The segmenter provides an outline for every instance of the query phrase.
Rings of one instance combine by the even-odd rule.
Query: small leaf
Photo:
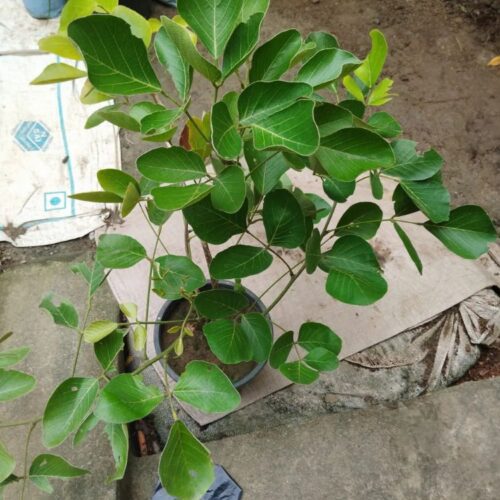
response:
[[[249,339],[239,324],[235,321],[224,319],[220,319],[204,325],[203,331],[211,350],[220,361],[227,364],[237,364],[246,361],[252,360],[252,347]]]
[[[41,85],[50,84],[68,81],[88,76],[86,72],[64,63],[54,63],[47,66],[40,75],[30,82],[31,85]]]
[[[368,105],[373,106],[381,106],[385,104],[391,100],[394,94],[390,94],[393,84],[393,79],[385,78],[374,88],[368,98]]]
[[[241,399],[239,394],[229,379],[220,368],[213,364],[203,361],[191,361],[187,366],[177,382],[174,389],[173,394],[177,399],[186,403],[206,413],[222,413],[231,411],[239,406]]]
[[[278,338],[275,342],[271,350],[269,359],[269,363],[272,368],[278,369],[282,364],[286,362],[294,344],[294,336],[293,331],[287,331]]]
[[[51,477],[64,479],[82,476],[89,473],[89,471],[84,469],[79,468],[72,465],[60,456],[49,454],[41,454],[34,459],[29,470],[29,476],[31,480],[38,478],[47,478]]]
[[[306,244],[306,253],[305,257],[306,265],[306,272],[311,275],[316,270],[318,265],[321,258],[321,237],[320,233],[318,229],[314,229]]]
[[[392,138],[398,136],[402,131],[401,125],[389,114],[385,112],[377,112],[370,116],[367,122],[376,132],[384,137],[388,138]]]
[[[325,178],[323,181],[323,189],[325,193],[331,199],[336,202],[343,203],[354,193],[356,186],[356,181],[351,181],[345,182],[330,178]]]
[[[22,347],[4,351],[0,351],[0,368],[6,368],[14,365],[22,361],[30,353],[30,348],[26,347]]]
[[[98,342],[109,335],[113,332],[118,328],[118,323],[106,320],[101,321],[95,321],[85,328],[83,335],[86,342],[94,344]]]
[[[171,211],[182,209],[195,203],[209,194],[209,193],[214,187],[206,184],[196,184],[192,185],[180,187],[178,186],[172,186],[153,188],[152,193],[156,205],[162,210]]]
[[[15,460],[0,441],[0,484],[4,482],[13,472],[15,468],[16,464]]]
[[[290,380],[295,383],[302,384],[311,384],[319,378],[319,372],[311,368],[306,364],[302,361],[295,361],[293,362],[285,363],[280,365],[279,369],[282,374],[283,375]]]
[[[69,198],[81,201],[99,203],[122,203],[122,198],[114,193],[102,192],[87,192],[85,193],[80,193],[68,196]]]
[[[195,306],[200,315],[204,316],[210,319],[219,319],[233,316],[239,313],[249,305],[249,300],[244,294],[232,290],[216,289],[201,292],[196,297],[194,301]]]
[[[393,222],[394,227],[397,233],[404,245],[410,257],[414,263],[418,270],[421,275],[424,267],[423,266],[421,261],[416,250],[407,234],[399,224],[395,222]]]
[[[146,345],[147,337],[147,333],[146,328],[142,325],[137,325],[133,331],[133,344],[134,350],[140,352],[144,350]]]
[[[107,435],[112,448],[115,464],[115,472],[108,478],[108,482],[120,480],[124,477],[128,461],[129,443],[128,427],[124,424],[111,424],[107,423],[105,427],[105,431]]]
[[[229,110],[225,102],[221,101],[213,105],[211,116],[212,140],[215,151],[223,158],[228,159],[236,158],[240,155],[242,147],[242,139],[229,112]]]
[[[134,321],[137,319],[138,315],[138,308],[136,304],[134,303],[123,303],[118,305],[122,313],[126,316],[128,320]]]
[[[339,361],[335,353],[322,347],[317,347],[310,351],[304,359],[303,361],[312,368],[317,370],[321,372],[328,371],[332,371],[338,368],[339,364]]]
[[[127,22],[131,29],[132,34],[136,37],[142,39],[146,47],[148,47],[151,41],[152,31],[150,23],[141,15],[136,11],[122,5],[118,5],[112,12],[113,15]]]
[[[46,310],[52,317],[55,324],[72,329],[78,328],[79,320],[78,314],[74,306],[70,303],[62,300],[57,307],[54,303],[52,294],[47,294],[42,300],[39,306],[42,309]]]
[[[210,266],[210,275],[216,279],[234,279],[246,277],[261,273],[271,265],[273,259],[270,253],[263,248],[245,245],[235,245],[220,252],[215,256]]]
[[[124,218],[131,213],[134,208],[136,207],[140,200],[140,194],[136,187],[134,183],[130,183],[125,194],[122,205],[121,212],[122,217]]]
[[[133,183],[140,193],[140,187],[136,180],[130,175],[118,169],[102,169],[97,172],[97,178],[100,185],[104,191],[115,194],[124,199],[129,184]]]
[[[383,199],[384,191],[383,185],[381,181],[380,176],[377,172],[371,171],[370,174],[370,183],[372,194],[375,199],[379,200]]]
[[[321,347],[337,355],[340,353],[342,346],[342,340],[328,327],[320,323],[311,322],[307,322],[301,325],[299,333],[298,344],[309,352],[311,352],[317,348]]]
[[[59,33],[65,34],[70,23],[77,19],[91,15],[97,7],[97,0],[68,0],[64,6],[61,14],[59,26]]]
[[[372,44],[371,50],[360,67],[355,70],[355,75],[362,81],[365,86],[369,88],[373,87],[381,73],[386,59],[388,48],[386,40],[383,34],[379,30],[375,29],[370,32]]]
[[[383,215],[382,211],[378,205],[370,202],[361,202],[353,205],[347,209],[340,219],[337,225],[336,232],[336,236],[343,236],[351,234],[359,236],[365,239],[370,239],[375,236],[380,226]]]
[[[98,261],[94,261],[91,270],[86,263],[80,263],[72,265],[71,268],[72,272],[80,274],[82,276],[89,286],[89,296],[92,297],[104,281],[105,277],[104,268]]]
[[[364,95],[362,89],[358,85],[356,79],[349,75],[347,75],[341,80],[345,88],[349,93],[353,97],[360,102],[364,103]]]
[[[231,214],[238,212],[244,204],[246,197],[246,190],[245,175],[242,169],[237,165],[231,165],[224,169],[217,177],[214,183],[214,188],[211,193],[211,200],[215,209]]]
[[[24,396],[33,390],[36,384],[36,379],[30,375],[19,371],[0,369],[0,401],[9,401]]]
[[[94,352],[96,357],[104,371],[105,372],[109,371],[112,367],[115,360],[119,352],[123,349],[124,345],[123,338],[125,333],[121,330],[117,329],[99,341],[94,344]]]
[[[54,35],[50,35],[43,38],[38,41],[38,46],[41,51],[55,54],[66,59],[82,60],[82,56],[77,47],[70,38],[64,35],[56,34]]]
[[[99,420],[92,412],[83,422],[77,431],[74,436],[73,443],[73,448],[79,445],[85,441],[89,433],[96,427],[99,422]]]
[[[125,235],[111,234],[106,234],[100,236],[96,252],[96,258],[105,268],[116,269],[121,269],[128,268],[133,266],[142,260],[147,257],[145,248],[137,241],[131,237]]]

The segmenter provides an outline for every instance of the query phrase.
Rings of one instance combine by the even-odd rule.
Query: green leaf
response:
[[[42,309],[46,310],[52,317],[55,324],[69,328],[74,329],[78,328],[79,320],[78,314],[74,306],[70,303],[62,300],[57,307],[54,303],[52,294],[47,294],[42,300],[39,306]]]
[[[243,233],[247,226],[246,218],[248,210],[248,205],[245,201],[239,211],[233,214],[229,214],[216,209],[208,196],[200,201],[183,209],[183,214],[197,236],[207,243],[218,244],[226,242],[231,236]]]
[[[303,360],[308,366],[321,372],[328,371],[332,371],[338,368],[339,364],[339,361],[335,353],[329,350],[322,347],[317,347],[309,352]]]
[[[206,280],[202,270],[188,257],[171,255],[158,257],[155,262],[159,265],[154,278],[154,291],[163,298],[173,300],[181,298],[183,292],[192,292],[203,286]]]
[[[52,495],[53,491],[53,488],[49,480],[45,477],[32,477],[34,478],[30,478],[31,482],[38,488],[42,491]]]
[[[384,296],[387,291],[387,283],[380,273],[379,266],[371,246],[364,240],[357,236],[344,236],[336,241],[332,249],[323,255],[320,266],[329,273],[326,284],[326,291],[334,298],[342,302],[355,305],[370,305]]]
[[[189,33],[186,29],[165,16],[161,16],[162,24],[184,60],[207,79],[214,83],[221,79],[221,73],[219,69],[213,65],[200,55],[192,41]]]
[[[112,367],[115,360],[118,354],[124,347],[123,336],[124,338],[124,332],[120,330],[116,330],[94,344],[94,353],[104,372],[109,371]]]
[[[150,101],[139,101],[131,106],[129,110],[130,116],[134,118],[136,121],[141,122],[143,118],[149,115],[162,111],[166,109],[164,106],[154,103]]]
[[[267,11],[271,0],[243,0],[243,4],[241,12],[240,19],[243,22],[247,22],[254,14],[259,13],[265,14]]]
[[[362,89],[358,85],[356,79],[349,75],[346,75],[342,80],[343,85],[350,95],[362,103],[364,103],[364,95]]]
[[[214,208],[226,213],[233,214],[239,211],[245,202],[246,196],[246,190],[245,175],[242,169],[237,165],[231,165],[226,168],[219,174],[214,182],[214,187],[211,193],[211,200]]]
[[[306,237],[306,230],[304,216],[300,205],[291,192],[282,189],[273,191],[266,196],[264,200],[263,213],[263,219],[268,243],[272,246],[278,246],[286,248],[295,248],[301,245],[304,241]]]
[[[20,397],[32,391],[36,384],[35,378],[25,373],[13,370],[6,370],[0,369],[0,401],[9,401]]]
[[[220,252],[215,256],[210,266],[210,275],[216,279],[232,279],[243,278],[260,273],[267,269],[272,263],[272,257],[270,253],[263,248],[245,245],[235,245]]]
[[[375,168],[391,166],[394,162],[394,155],[390,146],[383,138],[370,131],[358,128],[341,129],[333,134],[322,139],[320,147],[316,153],[317,158],[322,166],[331,177],[343,181],[353,181],[362,173]]]
[[[419,181],[428,179],[432,177],[440,171],[443,165],[443,159],[436,151],[432,149],[426,152],[422,155],[418,155],[416,151],[416,143],[413,141],[403,139],[392,142],[391,144],[396,160],[394,165],[384,169],[382,173],[401,178],[406,181]]]
[[[383,199],[384,191],[383,185],[381,181],[379,173],[371,170],[370,175],[370,183],[372,194],[375,199],[379,200]]]
[[[86,342],[94,344],[105,338],[113,332],[118,328],[118,323],[106,320],[102,320],[100,321],[95,321],[86,327],[83,333],[84,339]]]
[[[106,118],[104,112],[107,111],[118,111],[122,105],[118,104],[114,104],[112,105],[108,105],[93,112],[88,118],[85,124],[85,129],[90,129],[98,126],[105,122]],[[138,131],[138,124],[135,125]]]
[[[188,151],[181,147],[174,146],[169,148],[162,147],[153,149],[142,155],[137,160],[137,167],[140,173],[145,177],[154,181],[174,183],[203,178],[206,174],[204,163],[201,157],[194,152]]]
[[[319,88],[329,84],[351,72],[361,64],[361,61],[351,53],[338,48],[328,48],[320,51],[307,61],[299,71],[296,77],[296,81],[307,83],[315,88]]]
[[[193,184],[195,185],[183,186],[170,186],[154,188],[152,194],[155,202],[158,207],[163,210],[172,211],[182,209],[198,201],[208,195],[208,194],[214,187],[206,184]]]
[[[84,442],[90,432],[96,427],[99,422],[99,420],[92,412],[83,422],[77,431],[74,436],[73,443],[73,447],[77,446]]]
[[[184,57],[171,36],[166,29],[162,27],[156,35],[154,44],[158,60],[165,68],[169,73],[176,89],[183,102],[188,99],[192,82],[193,72],[191,67]]]
[[[92,128],[106,121],[120,128],[136,132],[140,131],[140,124],[135,119],[124,112],[119,110],[114,106],[107,106],[93,113],[86,122],[85,128],[88,129]]]
[[[496,240],[496,231],[490,219],[484,210],[480,206],[467,205],[455,209],[450,212],[449,220],[438,224],[428,221],[425,223],[424,227],[443,243],[452,252],[466,259],[475,259],[488,251],[488,244]]]
[[[225,47],[238,23],[242,8],[243,0],[232,0],[228,2],[222,2],[219,0],[178,0],[178,13],[186,20],[189,25],[198,36],[213,57],[217,59],[223,54]]]
[[[407,234],[399,224],[395,222],[393,222],[394,227],[398,235],[403,243],[405,248],[418,270],[421,275],[424,267],[423,266],[418,254],[410,239]]]
[[[235,321],[224,319],[220,319],[203,325],[203,331],[210,347],[210,349],[217,357],[222,362],[228,364],[237,364],[246,361],[252,360],[252,346],[249,339],[243,330],[240,324]]]
[[[435,177],[422,181],[407,181],[401,182],[401,186],[406,193],[417,207],[433,222],[438,223],[448,220],[450,213],[450,197],[449,193],[442,183],[440,179]]]
[[[110,95],[131,95],[160,92],[161,85],[150,64],[144,42],[132,34],[129,25],[123,20],[113,16],[105,15],[93,15],[75,20],[68,28],[68,35],[73,39],[80,49],[86,61],[89,79],[96,89]]]
[[[301,51],[295,57],[292,65],[296,64],[302,61],[306,62],[319,51],[329,48],[336,48],[339,46],[338,41],[335,36],[334,36],[329,33],[320,31],[318,32],[311,32],[306,39]]]
[[[349,111],[355,117],[362,119],[364,115],[365,111],[365,106],[362,102],[352,99],[347,99],[338,103],[339,106],[344,109]]]
[[[112,449],[115,462],[115,472],[108,478],[108,482],[120,480],[124,477],[128,461],[129,443],[128,427],[124,424],[111,424],[107,423],[105,427],[105,431],[108,437]]]
[[[259,39],[260,28],[264,17],[264,13],[255,13],[245,22],[239,24],[229,40],[224,55],[222,69],[223,80],[225,79],[242,65],[256,46]]]
[[[150,23],[141,15],[136,11],[122,5],[118,5],[112,12],[113,15],[123,20],[129,24],[132,34],[136,37],[142,39],[142,40],[147,48],[150,44],[152,35],[152,29]]]
[[[353,127],[353,115],[347,110],[336,105],[327,103],[316,106],[314,114],[315,120],[319,130],[320,137],[326,137],[342,129]]]
[[[22,347],[4,351],[0,351],[0,368],[6,368],[14,365],[26,358],[30,351],[30,348],[26,347]]]
[[[182,110],[179,108],[168,109],[164,109],[150,114],[142,118],[140,126],[141,133],[149,137],[154,137],[157,135],[169,132],[174,123],[182,114]]]
[[[102,265],[97,261],[95,261],[90,269],[87,264],[82,262],[71,266],[72,273],[80,274],[89,286],[89,296],[92,297],[104,281],[105,277],[104,269]]]
[[[164,398],[162,391],[154,385],[147,386],[142,382],[142,377],[130,374],[120,374],[111,380],[104,388],[101,393],[95,413],[97,417],[107,423],[121,424],[128,423],[143,418],[151,413],[151,411],[159,405]]]
[[[97,172],[97,178],[100,185],[106,192],[113,193],[123,198],[125,195],[128,187],[130,183],[134,184],[138,191],[140,192],[140,187],[136,180],[130,175],[120,170],[114,169],[102,169]]]
[[[173,394],[177,399],[186,403],[206,413],[223,413],[231,411],[237,408],[240,404],[241,398],[238,392],[234,387],[230,380],[218,366],[204,361],[191,361],[187,366],[177,382],[174,389]]]
[[[0,484],[11,475],[15,469],[16,463],[15,459],[10,455],[8,451],[0,441]]]
[[[89,473],[89,471],[84,469],[79,468],[72,465],[60,456],[49,454],[41,454],[34,459],[29,470],[29,477],[31,481],[44,491],[51,493],[52,492],[52,488],[48,480],[51,477],[63,479],[79,477]]]
[[[127,189],[122,205],[121,212],[121,216],[124,218],[132,212],[135,207],[136,207],[140,200],[140,194],[136,187],[134,183],[130,183]]]
[[[293,331],[287,331],[278,338],[275,342],[271,350],[269,358],[269,363],[272,368],[278,369],[282,364],[286,362],[294,344],[294,336]]]
[[[160,458],[159,473],[161,483],[169,495],[182,499],[188,499],[201,498],[216,478],[209,450],[193,436],[183,422],[177,419],[171,427],[167,443]]]
[[[70,38],[64,35],[54,34],[43,38],[38,41],[38,46],[41,51],[55,54],[66,59],[81,60],[82,56],[77,47]]]
[[[105,101],[110,101],[111,97],[104,93],[100,92],[92,85],[88,79],[87,79],[84,84],[81,90],[80,95],[80,101],[84,104],[88,105],[101,103]]]
[[[351,181],[345,182],[330,178],[325,178],[323,181],[323,189],[325,193],[328,197],[334,201],[342,203],[346,201],[354,192],[356,187],[356,181]]]
[[[70,195],[69,198],[81,201],[99,203],[122,203],[122,198],[114,193],[102,192],[87,192],[85,193],[79,193],[74,195]]]
[[[388,48],[386,40],[383,34],[379,30],[375,29],[370,32],[372,44],[371,50],[360,67],[355,70],[355,74],[363,83],[367,88],[372,88],[378,79],[382,71],[386,59]]]
[[[128,268],[133,266],[142,260],[147,256],[145,248],[140,243],[130,236],[113,234],[106,234],[100,236],[96,252],[96,258],[105,268],[114,269],[121,269]]]
[[[229,159],[237,158],[240,155],[242,147],[242,139],[235,125],[225,102],[221,101],[215,104],[212,108],[211,118],[212,142],[215,150],[222,158]]]
[[[68,27],[70,23],[77,19],[91,15],[97,7],[97,0],[68,0],[65,5],[61,13],[59,28],[59,33],[66,33]]]
[[[219,319],[229,317],[242,312],[249,304],[248,298],[243,294],[234,290],[214,289],[201,292],[194,300],[194,304],[199,314],[210,319]]]
[[[320,233],[318,229],[314,229],[306,244],[306,253],[305,257],[306,265],[306,272],[310,274],[314,273],[318,265],[321,258],[321,237]]]
[[[370,239],[375,236],[381,223],[383,217],[383,213],[379,206],[370,202],[361,202],[353,205],[347,209],[338,222],[336,232],[336,236],[355,235],[359,236],[365,239]]]
[[[394,203],[394,207],[395,215],[400,216],[409,214],[417,212],[419,209],[405,192],[400,184],[398,184],[393,193],[392,199]]]
[[[43,428],[43,437],[44,447],[51,448],[58,446],[65,441],[67,437],[78,429],[88,415],[96,397],[99,387],[98,379],[92,378],[78,378],[74,377],[66,380],[59,385],[52,394],[48,401],[44,412],[42,424]]]
[[[153,200],[148,200],[146,209],[147,211],[148,217],[151,223],[158,226],[162,226],[169,219],[172,214],[172,212],[162,210],[157,207]]]
[[[376,112],[369,118],[367,122],[376,132],[384,137],[388,138],[392,138],[397,136],[401,134],[402,128],[400,124],[389,114],[385,112]],[[398,163],[397,159],[397,155],[396,151],[394,151],[396,155],[396,163]]]
[[[273,344],[273,336],[269,322],[263,314],[256,312],[253,312],[242,315],[241,319],[241,327],[248,340],[252,355],[252,359],[257,362],[262,362],[267,361]]]
[[[373,106],[380,106],[385,104],[391,100],[393,94],[390,93],[393,85],[393,79],[385,78],[374,88],[368,98],[368,105]]]
[[[293,59],[301,47],[301,37],[299,32],[295,29],[291,29],[278,34],[258,48],[255,52],[252,59],[252,64],[249,73],[249,82],[278,80],[290,67]]]
[[[332,207],[322,198],[314,193],[306,193],[305,197],[313,203],[315,211],[314,212],[314,217],[313,222],[316,224],[320,222],[324,218],[328,216],[330,212]]]
[[[306,350],[310,352],[320,347],[328,350],[336,355],[340,353],[342,346],[342,340],[327,326],[320,323],[311,322],[307,322],[301,325],[299,333],[298,344]]]
[[[88,76],[87,73],[73,66],[63,63],[54,63],[47,66],[40,75],[30,82],[31,85],[41,85],[50,84],[68,81]]]
[[[319,378],[319,372],[311,368],[306,364],[302,361],[295,361],[293,362],[285,363],[280,365],[279,369],[282,374],[283,375],[290,380],[295,383],[302,384],[311,384]]]

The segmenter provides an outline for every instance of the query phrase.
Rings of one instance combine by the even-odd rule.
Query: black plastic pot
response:
[[[185,299],[177,299],[179,300],[168,301],[162,306],[156,321],[168,321],[179,303]],[[248,383],[255,378],[264,367],[267,362],[263,362],[257,364],[249,373],[242,378],[233,382],[234,387],[238,388]],[[249,298],[251,303],[255,303],[255,307],[257,311],[263,313],[266,309],[264,305],[254,293],[243,287],[243,293]],[[158,355],[162,352],[161,340],[162,332],[162,324],[155,324],[154,329],[154,340],[155,350]],[[166,370],[169,376],[176,381],[179,379],[179,375],[167,363]],[[234,289],[234,283],[227,281],[218,281],[218,287],[226,289]],[[201,288],[201,292],[212,288],[211,283],[207,282],[205,286]],[[272,331],[273,326],[268,314],[266,317]]]
[[[152,0],[120,0],[120,4],[130,8],[134,10],[143,16],[147,18],[151,17],[152,7]]]

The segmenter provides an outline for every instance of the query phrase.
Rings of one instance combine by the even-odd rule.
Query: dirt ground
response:
[[[271,8],[263,29],[263,41],[279,30],[297,26],[304,34],[314,30],[327,30],[337,35],[342,46],[362,57],[369,49],[369,31],[376,27],[384,32],[388,40],[390,51],[385,73],[395,80],[393,91],[399,95],[384,108],[396,116],[403,126],[407,137],[419,142],[422,148],[433,146],[445,158],[444,179],[452,195],[453,204],[469,203],[482,205],[500,227],[500,95],[500,67],[486,67],[489,60],[500,53],[500,0],[492,0],[326,0],[271,0]],[[81,248],[82,242],[64,243],[61,252],[57,246],[23,250],[0,243],[0,267],[55,254],[65,253]],[[135,163],[135,158],[149,146],[133,144],[128,134],[123,134],[122,148],[124,169],[130,169]],[[211,93],[207,93],[203,82],[199,82],[193,89],[193,110],[199,113],[210,106]],[[155,15],[173,15],[176,11],[156,4]]]

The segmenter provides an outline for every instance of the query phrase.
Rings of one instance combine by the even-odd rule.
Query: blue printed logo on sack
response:
[[[41,151],[45,151],[50,143],[52,137],[49,129],[42,121],[23,121],[18,125],[14,131],[14,140],[21,149],[26,152]]]

